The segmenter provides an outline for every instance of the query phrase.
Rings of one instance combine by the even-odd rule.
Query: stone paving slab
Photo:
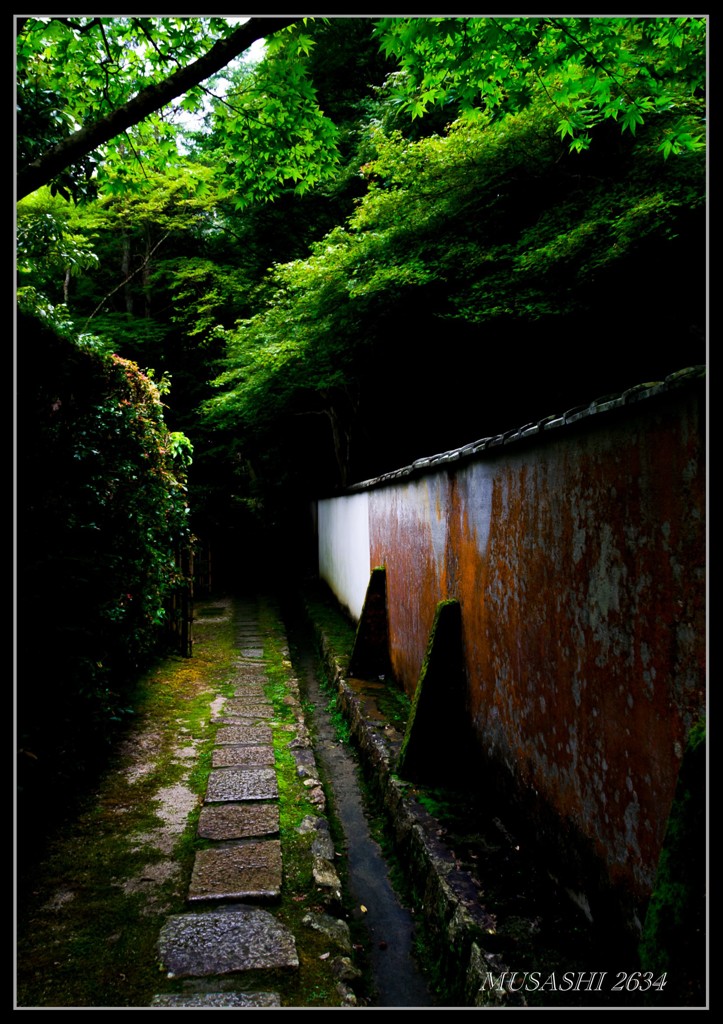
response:
[[[251,727],[234,725],[219,727],[216,737],[216,745],[228,744],[270,745],[272,741],[272,729],[268,726]]]
[[[252,705],[245,708],[238,706],[230,711],[226,706],[213,712],[211,720],[215,724],[239,725],[248,727],[269,724],[274,717],[274,712],[272,708],[260,707],[257,713]]]
[[[241,843],[233,846],[212,848],[198,851],[195,858],[188,896],[189,903],[204,900],[220,900],[258,898],[272,898],[279,895],[282,881],[282,861],[280,840],[267,840],[256,842]]]
[[[275,769],[267,767],[242,767],[229,767],[212,770],[209,776],[206,795],[206,803],[223,802],[233,802],[251,800],[278,799],[278,782]]]
[[[155,995],[151,1005],[171,1008],[182,1007],[192,1008],[196,1007],[225,1008],[238,1007],[261,1008],[281,1006],[279,993],[268,992],[246,993],[236,992],[222,993],[175,994]]]
[[[294,936],[269,911],[240,905],[225,911],[185,914],[172,916],[163,927],[159,940],[159,957],[170,977],[196,977],[225,974],[248,970],[298,967],[299,963]]]
[[[263,647],[253,647],[249,646],[241,649],[240,653],[242,658],[251,659],[263,659],[264,655],[264,651]]]
[[[263,724],[265,720],[246,716],[232,715],[214,715],[212,719],[213,724],[228,726],[242,726],[253,727]]]
[[[212,755],[212,768],[239,766],[249,766],[253,767],[268,766],[273,766],[275,762],[273,747],[261,745],[228,744],[214,748]]]
[[[235,699],[246,700],[250,702],[264,703],[266,699],[264,685],[254,682],[241,682],[237,679],[235,682],[235,691],[233,697],[228,699]]]
[[[274,712],[272,704],[267,701],[261,701],[251,697],[237,697],[235,698],[226,700],[223,709],[223,713],[231,715],[236,715],[269,718],[273,717]]]
[[[228,840],[272,835],[279,832],[279,809],[277,804],[264,804],[251,802],[242,804],[224,803],[204,806],[201,810],[197,830],[199,837],[216,840]]]
[[[268,682],[268,677],[264,667],[255,662],[240,662],[236,661],[234,664],[235,670],[233,681],[248,688],[254,687],[258,687],[260,691],[265,692],[265,687]]]
[[[261,700],[264,696],[263,692],[256,693],[254,689],[249,689],[249,684],[235,680],[235,687],[232,699],[251,700]],[[255,683],[251,685],[255,687]]]
[[[270,720],[262,717],[248,715],[230,714],[214,714],[211,719],[214,724],[235,726],[254,727],[263,725]]]

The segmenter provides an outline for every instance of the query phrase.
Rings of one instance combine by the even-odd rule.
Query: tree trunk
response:
[[[128,232],[124,232],[123,237],[122,266],[122,274],[125,282],[124,289],[124,297],[125,309],[128,314],[133,314],[133,303],[132,292],[130,287],[131,269],[131,240]]]

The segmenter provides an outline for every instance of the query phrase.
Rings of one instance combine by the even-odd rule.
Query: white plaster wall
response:
[[[368,491],[357,494],[320,501],[318,505],[319,575],[328,585],[342,605],[347,608],[357,622],[361,615],[371,572],[369,534],[369,500]]]

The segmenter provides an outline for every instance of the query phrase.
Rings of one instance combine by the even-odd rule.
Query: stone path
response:
[[[240,607],[236,627],[240,655],[234,680],[234,697],[218,699],[214,714],[218,727],[206,794],[198,824],[198,836],[213,842],[209,848],[197,851],[188,893],[189,911],[169,918],[162,930],[158,945],[160,961],[169,978],[188,979],[188,994],[159,994],[153,998],[152,1007],[272,1007],[282,1005],[277,991],[222,991],[225,976],[261,971],[296,970],[299,964],[295,938],[274,915],[273,906],[281,891],[283,865],[279,829],[279,795],[272,741],[273,708],[264,691],[267,675],[255,604]],[[306,772],[314,783],[313,755],[308,741],[298,734],[288,745],[296,747],[299,774]],[[340,885],[331,863],[321,857],[314,871],[317,884]],[[321,877],[326,864],[332,877]]]

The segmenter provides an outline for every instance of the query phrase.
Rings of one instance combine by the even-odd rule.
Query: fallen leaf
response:
[[[319,959],[323,960],[327,959],[330,955],[329,951],[325,953],[320,955],[319,958]]]
[[[360,908],[362,913],[366,913],[367,911],[367,907],[363,905],[361,905]]]

